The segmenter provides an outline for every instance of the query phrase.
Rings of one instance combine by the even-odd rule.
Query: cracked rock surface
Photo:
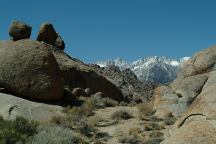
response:
[[[5,119],[14,119],[18,116],[21,116],[29,120],[34,120],[42,122],[46,122],[50,121],[51,118],[55,116],[61,116],[64,114],[62,113],[63,107],[56,105],[48,104],[37,102],[35,102],[18,97],[8,94],[6,94],[0,93],[0,116],[1,114],[4,118]]]
[[[171,85],[158,88],[155,92],[154,99],[154,106],[156,110],[160,111],[169,110],[175,117],[179,117],[172,129],[170,129],[170,136],[166,138],[163,144],[215,144],[216,142],[216,87],[215,89],[216,81],[216,73],[215,69],[216,59],[216,46],[209,48],[195,54],[190,60],[185,63],[181,72],[175,81]]]

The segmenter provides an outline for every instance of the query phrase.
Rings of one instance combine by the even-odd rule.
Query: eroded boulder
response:
[[[40,28],[37,39],[38,41],[42,41],[49,44],[54,45],[55,43],[56,38],[57,40],[58,35],[55,30],[52,24],[48,23],[43,23]]]
[[[63,83],[59,67],[52,53],[45,49],[46,45],[39,42],[26,39],[27,40],[11,41],[1,42],[0,45],[0,85],[8,89],[18,95],[30,98],[41,100],[46,100],[51,101],[60,99],[63,95]]]
[[[40,28],[39,32],[38,33],[37,41],[42,41],[48,44],[55,46],[60,49],[63,50],[65,49],[65,44],[61,36],[55,31],[54,26],[50,23],[43,23]]]
[[[195,54],[190,60],[185,63],[182,70],[176,80],[169,86],[163,89],[159,87],[154,99],[155,108],[159,110],[160,109],[168,108],[172,113],[179,112],[178,115],[174,115],[179,118],[175,123],[173,127],[169,130],[170,136],[163,141],[162,144],[216,144],[216,139],[215,137],[216,133],[216,87],[215,89],[216,81],[216,73],[215,69],[216,59],[216,46],[206,49]],[[182,108],[182,112],[178,110]]]
[[[13,39],[14,41],[22,39],[26,39],[30,38],[31,34],[31,30],[32,30],[31,26],[23,22],[19,21],[13,21],[11,24],[10,28],[9,29],[9,34]]]
[[[2,118],[9,120],[14,119],[17,117],[23,117],[29,120],[33,120],[43,122],[49,122],[53,117],[58,116],[64,116],[64,115],[63,111],[62,113],[63,107],[55,105],[36,102],[35,102],[18,97],[13,95],[0,93],[0,115],[4,117]]]

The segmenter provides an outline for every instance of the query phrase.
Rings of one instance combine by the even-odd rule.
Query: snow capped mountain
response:
[[[95,63],[101,67],[105,67],[113,65],[117,66],[121,68],[122,66],[122,68],[126,68],[128,65],[126,61],[119,57],[115,59],[114,60],[110,59],[106,61],[102,61],[98,62]]]
[[[128,63],[124,60],[120,58],[115,59],[113,60],[109,60],[100,62],[96,62],[100,67],[104,67],[112,65],[118,66],[121,70],[123,70],[127,68],[130,68],[137,76],[141,81],[148,82],[163,83],[167,83],[173,81],[177,76],[180,70],[183,63],[189,59],[189,57],[183,57],[182,59],[178,59],[178,60],[168,58],[163,56],[163,57],[154,56],[152,57],[145,57],[131,63]]]

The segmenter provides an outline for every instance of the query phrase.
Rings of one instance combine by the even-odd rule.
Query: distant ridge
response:
[[[141,81],[146,82],[162,83],[163,84],[168,83],[174,80],[177,76],[181,68],[182,64],[190,58],[191,57],[184,57],[180,59],[174,59],[168,58],[164,56],[161,57],[157,56],[154,56],[150,57],[145,57],[137,60],[131,63],[126,62],[126,61],[119,57],[115,59],[110,59],[105,61],[101,61],[94,63],[101,67],[105,67],[109,66],[114,65],[118,67],[122,70],[126,69],[127,68],[131,69],[137,76]]]

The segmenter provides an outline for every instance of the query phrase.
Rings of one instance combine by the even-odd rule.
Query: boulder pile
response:
[[[104,77],[96,72],[87,65],[77,59],[71,57],[64,52],[65,45],[60,35],[55,30],[52,24],[48,23],[43,23],[41,26],[36,41],[30,39],[32,27],[25,23],[18,21],[13,21],[9,29],[9,34],[12,38],[12,40],[0,42],[0,86],[7,89],[16,95],[22,97],[39,100],[52,101],[63,99],[65,99],[65,88],[68,88],[66,93],[71,92],[67,96],[77,97],[82,95],[85,96],[90,96],[95,93],[102,92],[104,96],[120,101],[124,99],[120,90],[112,83]]]

